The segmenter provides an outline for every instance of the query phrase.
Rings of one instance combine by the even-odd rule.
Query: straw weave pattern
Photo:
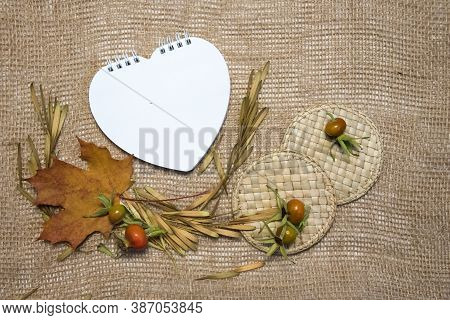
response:
[[[344,204],[359,198],[367,192],[376,180],[381,172],[382,154],[382,144],[380,136],[375,126],[370,119],[358,112],[341,106],[331,105],[326,105],[312,108],[303,113],[299,114],[287,130],[282,146],[282,150],[290,150],[310,156],[323,168],[332,181],[335,189],[338,204]],[[361,143],[362,150],[358,156],[347,156],[337,145],[331,150],[336,160],[334,161],[330,154],[330,148],[333,142],[327,136],[324,131],[325,124],[331,119],[325,113],[330,112],[336,117],[345,119],[347,126],[345,133],[353,137],[367,137],[368,139],[357,140]]]
[[[249,216],[262,210],[276,207],[276,196],[267,186],[277,189],[281,197],[287,201],[294,198],[302,200],[305,204],[311,207],[306,226],[299,235],[296,240],[287,250],[288,254],[298,253],[312,246],[322,238],[331,226],[336,212],[336,202],[332,183],[324,171],[309,158],[292,152],[281,152],[268,155],[258,160],[247,168],[240,177],[235,190],[233,200],[233,211],[236,212],[236,217]],[[268,233],[263,222],[256,222],[252,224],[257,228],[253,231],[243,232],[246,239],[254,246],[263,251],[267,251],[268,246],[259,242],[258,238]],[[267,225],[274,231],[279,227],[279,223],[274,222]]]

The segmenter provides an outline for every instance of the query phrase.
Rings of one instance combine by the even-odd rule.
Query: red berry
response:
[[[139,225],[135,224],[131,224],[126,228],[125,235],[126,240],[129,242],[129,246],[135,249],[143,249],[147,248],[148,244],[148,241],[147,236],[144,229]]]

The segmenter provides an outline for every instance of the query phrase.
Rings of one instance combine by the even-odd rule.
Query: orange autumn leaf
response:
[[[85,238],[94,232],[101,232],[104,236],[108,236],[113,227],[107,216],[92,218],[84,217],[92,214],[102,207],[97,197],[101,194],[110,195],[114,193],[121,194],[131,186],[132,164],[132,156],[119,160],[113,159],[107,149],[79,139],[81,158],[88,162],[88,169],[84,170],[55,158],[50,168],[38,170],[35,176],[28,179],[37,192],[36,205],[46,205],[59,206],[63,208],[44,223],[44,227],[39,239],[48,241],[52,243],[67,242],[75,249],[83,242]]]

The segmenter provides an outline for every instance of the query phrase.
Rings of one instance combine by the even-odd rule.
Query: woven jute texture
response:
[[[186,299],[237,298],[450,298],[449,139],[449,4],[447,0],[424,1],[275,1],[269,0],[247,1],[67,1],[9,0],[1,3],[0,48],[1,71],[0,112],[2,126],[1,149],[0,298],[15,298],[39,286],[34,298],[156,298]],[[28,134],[42,146],[42,135],[30,102],[28,85],[32,81],[42,83],[71,107],[59,146],[59,158],[82,167],[75,136],[109,147],[115,157],[125,156],[101,132],[90,114],[88,103],[88,89],[91,78],[108,59],[133,49],[140,55],[149,55],[158,44],[158,40],[181,30],[187,30],[214,43],[222,52],[229,65],[232,87],[230,106],[223,129],[224,137],[219,148],[223,160],[229,156],[236,135],[239,106],[246,89],[250,70],[271,61],[270,74],[262,89],[260,103],[270,108],[270,113],[256,138],[255,150],[248,163],[279,149],[283,136],[292,120],[309,106],[328,103],[342,104],[361,111],[377,125],[384,142],[384,161],[380,178],[364,197],[347,205],[338,207],[333,227],[317,245],[293,257],[295,265],[278,257],[271,258],[265,267],[228,280],[193,282],[196,277],[262,258],[264,254],[243,240],[203,239],[197,252],[175,259],[176,269],[167,256],[155,250],[127,255],[116,261],[94,251],[102,237],[95,235],[75,254],[61,263],[54,258],[64,248],[36,240],[41,230],[41,214],[16,193],[16,143],[25,141]],[[212,165],[204,175],[174,173],[135,160],[135,180],[138,185],[149,184],[171,197],[197,193],[209,188],[217,178]],[[219,210],[225,213],[231,211],[231,194],[222,200]],[[233,179],[229,191],[237,182]]]
[[[249,166],[239,177],[233,196],[232,203],[233,211],[236,217],[251,216],[265,209],[276,208],[276,197],[274,192],[268,188],[276,189],[280,196],[287,201],[294,198],[300,199],[310,208],[306,226],[297,237],[295,242],[287,248],[287,254],[295,254],[307,249],[318,242],[330,228],[336,214],[336,205],[335,190],[331,181],[323,169],[309,157],[292,152],[283,151],[270,154],[259,159]],[[280,225],[280,221],[269,222],[266,227],[262,221],[252,223],[256,230],[243,232],[245,238],[255,247],[266,253],[272,244],[265,244],[260,241],[271,237],[268,226],[275,234]]]
[[[343,106],[331,105],[316,106],[298,115],[289,127],[283,140],[281,150],[289,150],[301,153],[311,157],[319,164],[330,178],[336,191],[337,204],[344,204],[354,200],[365,194],[375,182],[381,173],[382,155],[382,144],[380,135],[373,122],[362,113]],[[340,148],[337,143],[325,135],[324,128],[329,119],[327,112],[344,119],[348,125],[344,133],[358,139],[362,149],[358,156],[347,156]],[[331,156],[330,151],[336,159]]]

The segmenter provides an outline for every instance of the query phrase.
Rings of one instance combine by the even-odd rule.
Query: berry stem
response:
[[[333,114],[329,112],[326,112],[326,114],[332,119],[330,120],[335,120],[335,118]]]

